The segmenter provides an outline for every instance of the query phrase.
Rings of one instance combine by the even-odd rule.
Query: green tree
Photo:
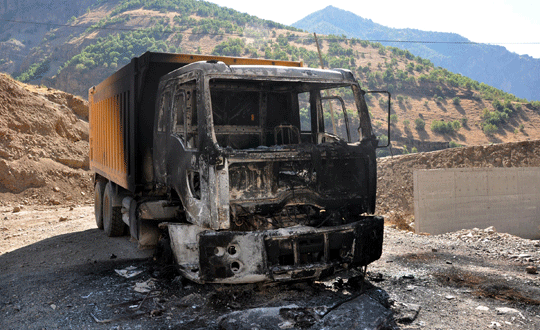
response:
[[[416,130],[424,130],[425,128],[425,122],[422,118],[419,118],[415,119],[415,126]]]

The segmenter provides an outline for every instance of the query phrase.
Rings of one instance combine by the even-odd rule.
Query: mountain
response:
[[[454,43],[418,43],[382,42],[382,44],[409,50],[413,54],[430,60],[436,65],[506,91],[522,98],[540,100],[540,59],[536,59],[526,55],[520,55],[510,52],[505,47],[482,44],[468,44],[469,40],[457,34],[452,33],[430,32],[413,29],[396,29],[383,26],[344,10],[329,6],[324,9],[311,14],[294,24],[292,26],[308,31],[324,34],[343,35],[368,40],[391,40],[441,42],[456,42]]]
[[[245,14],[204,1],[190,0],[68,0],[23,0],[17,1],[0,1],[0,20],[5,23],[0,29],[0,70],[8,73],[19,81],[42,85],[86,97],[89,89],[126,64],[134,57],[149,51],[179,53],[192,53],[302,61],[309,67],[320,66],[315,38],[312,33]],[[342,30],[332,30],[333,35],[320,35],[320,46],[325,67],[350,69],[364,88],[370,90],[389,90],[392,94],[392,141],[395,152],[427,151],[459,145],[474,145],[530,139],[540,139],[540,132],[536,123],[540,122],[540,101],[529,102],[484,83],[436,66],[432,61],[415,55],[407,50],[355,38],[344,38]],[[382,136],[387,126],[386,101],[380,95],[366,94],[376,134]],[[364,19],[372,31],[379,31],[378,39],[390,30]],[[354,25],[357,18],[350,16],[343,27]],[[448,40],[462,40],[458,35],[447,34]]]

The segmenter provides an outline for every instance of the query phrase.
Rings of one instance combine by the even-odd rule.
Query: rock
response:
[[[489,311],[489,307],[485,306],[479,306],[475,308],[477,309],[475,310],[484,311]]]
[[[520,313],[519,310],[513,308],[505,307],[498,307],[497,309],[496,307],[497,314],[518,314]]]
[[[56,310],[57,306],[55,304],[51,304],[50,307],[54,310]]]
[[[53,188],[53,191],[58,192],[60,192],[60,188],[56,186]]]
[[[421,307],[420,305],[414,304],[400,303],[396,303],[393,309],[394,313],[394,319],[399,323],[404,323],[408,324],[413,322],[417,317],[420,311]]]
[[[456,297],[452,295],[448,295],[444,297],[448,300],[454,300]]]
[[[61,216],[59,219],[59,222],[63,222],[68,220],[68,218],[66,217]]]
[[[388,309],[367,295],[362,295],[354,299],[341,305],[324,316],[322,320],[309,329],[312,330],[339,330],[344,329],[345,324],[347,329],[392,329],[397,326],[395,324],[392,311]]]
[[[496,228],[495,230],[494,226],[489,226],[491,227],[488,227],[485,229],[484,230],[485,233],[492,234],[496,233]]]
[[[82,191],[81,190],[81,195],[84,196],[86,195],[86,193]]]
[[[16,213],[21,211],[21,207],[19,206],[15,206],[12,211],[14,213]]]
[[[233,312],[222,316],[218,318],[218,324],[220,329],[229,330],[240,330],[263,329],[276,330],[289,328],[294,328],[294,321],[292,322],[281,315],[281,310],[284,309],[284,311],[299,307],[295,305],[289,305],[291,306],[264,308],[257,308]]]
[[[520,254],[519,253],[518,258],[528,258],[533,257],[529,254]]]
[[[535,266],[527,266],[526,268],[526,272],[530,274],[537,274],[537,267]]]
[[[53,205],[60,205],[60,202],[58,200],[54,199],[50,199],[50,200],[49,202]]]
[[[206,303],[206,299],[200,294],[196,293],[193,293],[183,297],[178,303],[178,305],[182,306],[191,307],[204,305]]]

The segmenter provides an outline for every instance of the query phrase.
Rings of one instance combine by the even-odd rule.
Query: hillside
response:
[[[92,179],[88,172],[88,107],[85,101],[78,97],[60,91],[20,83],[0,73],[0,200],[4,203],[13,201],[19,204],[55,204],[67,201],[77,202],[86,201],[90,196]]]
[[[308,66],[317,67],[319,63],[313,34],[244,14],[203,1],[185,0],[125,0],[111,1],[101,0],[88,7],[84,1],[72,3],[82,15],[70,17],[62,26],[52,25],[37,45],[27,38],[27,33],[8,24],[2,31],[0,41],[11,35],[3,44],[32,45],[23,59],[17,62],[16,57],[0,59],[18,70],[9,72],[19,80],[44,85],[86,97],[88,89],[127,63],[131,58],[147,51],[178,52],[301,60]],[[473,145],[534,139],[540,139],[540,131],[536,126],[540,102],[530,102],[469,78],[435,66],[432,62],[404,50],[354,38],[350,39],[330,35],[320,37],[325,66],[348,68],[354,72],[365,89],[374,90],[388,89],[392,94],[392,136],[394,152],[427,151],[459,145]],[[384,134],[387,119],[383,111],[384,101],[381,97],[367,96],[378,136]],[[35,12],[35,2],[27,0],[24,8],[12,9],[10,13],[13,17],[22,17],[21,11],[30,8]],[[58,6],[44,6],[42,12],[57,11]],[[380,155],[389,154],[384,149]],[[32,38],[39,39],[39,32]]]
[[[516,95],[521,98],[540,100],[540,59],[519,55],[511,52],[500,46],[481,44],[452,44],[430,43],[382,43],[387,46],[393,46],[408,50],[415,55],[431,60],[434,64],[503,90]],[[344,35],[351,38],[359,38],[367,40],[412,40],[466,43],[471,41],[461,36],[453,33],[430,32],[413,29],[394,29],[376,23],[371,20],[360,17],[350,12],[336,8],[330,5],[324,9],[311,14],[292,25],[307,31],[325,34]]]

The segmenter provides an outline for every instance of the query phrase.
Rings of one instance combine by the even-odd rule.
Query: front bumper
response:
[[[384,219],[377,216],[366,216],[353,223],[334,227],[316,228],[304,226],[296,226],[273,230],[237,232],[233,231],[209,231],[193,225],[171,223],[168,225],[173,253],[183,275],[191,280],[202,283],[249,283],[265,281],[280,281],[321,278],[351,267],[365,266],[381,257],[382,250]]]

